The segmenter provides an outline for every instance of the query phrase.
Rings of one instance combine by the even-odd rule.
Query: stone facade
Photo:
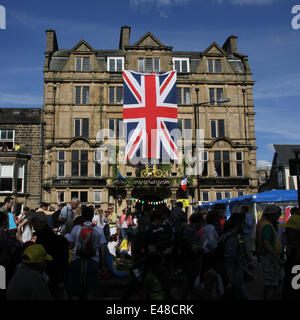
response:
[[[19,212],[22,206],[27,206],[33,209],[39,207],[41,201],[42,189],[41,180],[42,182],[42,166],[43,162],[42,155],[42,143],[41,116],[41,109],[25,108],[6,108],[1,110],[0,124],[1,138],[1,142],[5,142],[9,146],[9,151],[5,152],[0,152],[1,176],[1,181],[0,202],[3,202],[4,198],[9,195],[15,197],[15,210]],[[14,148],[18,143],[21,149],[15,152]]]
[[[71,49],[59,49],[55,31],[47,30],[46,50],[44,68],[44,91],[43,120],[45,124],[44,139],[44,151],[45,157],[43,183],[49,186],[49,190],[44,190],[43,199],[54,205],[60,201],[69,202],[72,196],[77,196],[86,204],[100,205],[105,209],[109,203],[114,203],[119,209],[132,203],[132,198],[146,201],[146,195],[153,198],[171,201],[180,198],[188,198],[191,203],[203,202],[257,192],[256,153],[256,143],[254,125],[254,109],[252,88],[254,84],[247,56],[238,52],[236,36],[230,36],[221,48],[215,41],[204,52],[176,51],[160,42],[150,31],[130,46],[130,27],[125,26],[121,28],[119,50],[96,50],[83,39]],[[137,166],[113,165],[102,163],[100,168],[96,165],[95,152],[104,143],[116,143],[121,151],[122,143],[111,136],[103,142],[96,138],[100,129],[112,127],[116,132],[118,124],[122,128],[123,85],[122,70],[165,72],[177,69],[178,107],[178,118],[183,128],[195,130],[195,109],[198,113],[198,128],[203,130],[204,134],[201,152],[201,174],[197,176],[188,174],[192,168],[181,163],[161,166],[164,177],[155,179],[141,179],[141,168]],[[189,175],[189,186],[186,194],[180,193],[180,182],[185,174]],[[229,98],[231,102],[215,103],[218,98]],[[127,179],[123,182],[117,179],[119,171]],[[193,134],[193,145],[195,150],[195,134]],[[200,186],[199,200],[197,186]]]

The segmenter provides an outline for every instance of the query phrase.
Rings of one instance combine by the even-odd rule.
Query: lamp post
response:
[[[199,130],[199,124],[198,107],[205,105],[210,105],[210,101],[199,103],[199,96],[198,98],[199,92],[199,88],[195,88],[196,96],[196,104],[194,104],[194,113],[195,131],[195,135],[196,155],[196,166],[197,174],[196,172],[197,178],[197,191],[198,205],[200,201],[200,180],[199,175],[200,177],[199,168],[199,149],[198,151],[200,137]],[[213,102],[222,103],[230,102],[230,98],[221,98]]]

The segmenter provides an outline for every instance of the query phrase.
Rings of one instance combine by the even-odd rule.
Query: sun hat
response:
[[[275,205],[268,205],[265,209],[264,208],[263,215],[274,215],[281,214],[281,208],[279,206]]]
[[[292,215],[289,219],[285,224],[279,224],[278,227],[281,227],[295,229],[295,230],[300,231],[300,215]]]
[[[51,255],[47,254],[47,253],[44,247],[40,244],[34,244],[29,246],[24,250],[24,252],[22,258],[22,262],[25,263],[40,263],[46,261],[52,261],[53,259]]]

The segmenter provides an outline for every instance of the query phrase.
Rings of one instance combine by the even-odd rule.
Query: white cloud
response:
[[[272,166],[271,162],[270,162],[266,160],[258,160],[256,164],[257,168],[257,169],[270,167]]]

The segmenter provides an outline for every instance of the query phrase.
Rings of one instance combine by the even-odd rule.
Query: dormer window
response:
[[[222,60],[220,59],[208,59],[208,72],[211,73],[222,73]]]
[[[82,71],[86,72],[90,71],[90,57],[76,57],[75,60],[75,70],[78,71]]]
[[[190,72],[189,67],[189,58],[173,58],[173,69],[177,71],[179,73],[186,73]]]
[[[107,71],[114,72],[122,72],[124,69],[124,58],[122,57],[109,57],[107,60]]]
[[[155,72],[160,72],[160,59],[158,58],[138,58],[138,72],[144,72],[148,73]]]

